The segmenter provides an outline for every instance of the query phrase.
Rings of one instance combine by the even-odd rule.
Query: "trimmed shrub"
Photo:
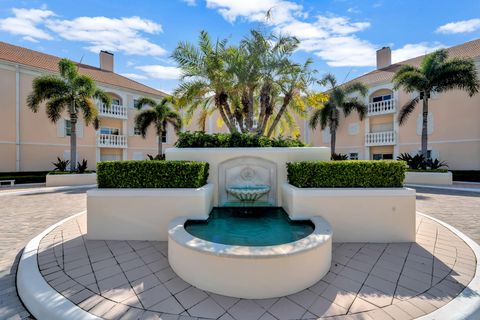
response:
[[[140,161],[106,161],[97,163],[97,182],[99,188],[199,188],[207,183],[209,165],[207,162],[185,161],[173,161],[144,160]]]
[[[347,160],[345,161],[304,161],[287,163],[288,182],[294,186],[301,188],[372,188],[395,187],[401,187],[404,181],[406,165],[404,161],[382,160]]]
[[[261,147],[305,147],[304,143],[296,139],[279,137],[277,138],[270,138],[249,133],[219,133],[209,134],[202,132],[184,132],[178,134],[178,139],[175,146],[179,148],[218,148]]]

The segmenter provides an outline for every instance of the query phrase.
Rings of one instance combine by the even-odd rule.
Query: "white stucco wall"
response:
[[[405,177],[404,184],[415,184],[436,185],[452,185],[453,181],[452,172],[406,172]]]
[[[212,208],[213,187],[210,183],[197,189],[95,189],[87,191],[87,239],[116,240],[134,240],[167,241],[168,237],[168,225],[172,219],[182,216],[197,219],[206,219]]]
[[[86,173],[84,174],[47,174],[46,179],[46,186],[49,187],[64,186],[87,185],[93,185],[97,183],[97,177],[96,173]]]
[[[287,181],[287,174],[286,163],[294,161],[320,160],[327,161],[330,159],[330,149],[326,147],[297,147],[295,148],[168,148],[165,153],[167,160],[183,160],[206,161],[210,165],[208,182],[214,184],[214,206],[218,205],[219,166],[220,164],[229,160],[241,157],[256,157],[271,161],[276,164],[277,184],[277,197],[276,205],[282,206],[282,192],[280,186]]]
[[[383,188],[373,189],[351,188],[298,188],[286,183],[282,186],[283,194],[283,209],[294,219],[307,218],[313,216],[321,216],[331,224],[333,232],[333,240],[337,242],[415,242],[416,214],[415,205],[416,195],[415,190],[407,188]]]

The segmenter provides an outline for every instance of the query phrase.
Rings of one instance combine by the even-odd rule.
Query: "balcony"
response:
[[[380,101],[376,102],[372,102],[368,104],[368,115],[370,116],[386,114],[393,113],[396,111],[395,105],[395,101],[394,99],[390,99],[388,100]]]
[[[396,135],[394,131],[385,131],[383,132],[367,133],[365,136],[365,146],[380,146],[395,145],[396,143]]]
[[[99,104],[98,106],[99,114],[100,116],[105,117],[121,119],[127,119],[128,115],[128,111],[126,106],[116,104],[112,104],[108,107],[106,104]]]
[[[125,135],[100,134],[99,134],[97,136],[97,146],[107,148],[127,148],[127,136]]]

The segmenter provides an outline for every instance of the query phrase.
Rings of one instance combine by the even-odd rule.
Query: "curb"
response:
[[[28,242],[23,251],[19,264],[16,279],[17,290],[19,296],[29,312],[38,320],[62,320],[66,319],[73,320],[99,320],[101,319],[83,310],[52,288],[45,280],[39,271],[37,254],[39,245],[44,236],[60,225],[86,212],[87,211],[83,211],[60,221],[49,227]]]
[[[89,185],[68,186],[54,187],[49,187],[33,188],[30,190],[16,191],[0,192],[0,197],[5,196],[20,195],[38,193],[44,193],[62,191],[72,190],[77,189],[92,188],[96,188],[97,186],[96,184],[93,184]]]
[[[417,214],[429,218],[447,228],[460,238],[471,248],[475,255],[477,261],[477,265],[475,275],[472,280],[460,294],[444,306],[422,317],[418,318],[418,320],[456,319],[469,320],[475,320],[480,319],[480,245],[478,244],[456,228],[442,221],[417,211]],[[451,318],[453,314],[456,318]]]

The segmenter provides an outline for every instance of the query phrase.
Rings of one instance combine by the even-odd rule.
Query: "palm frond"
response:
[[[423,91],[428,87],[428,80],[425,76],[421,71],[421,70],[412,66],[406,65],[400,68],[395,74],[393,78],[394,89],[398,89],[402,86],[406,92]]]
[[[145,106],[155,107],[157,104],[157,102],[151,98],[145,97],[141,97],[143,98],[138,99],[135,106],[134,107],[139,110],[140,110]]]
[[[402,125],[405,123],[409,116],[414,110],[416,106],[420,100],[420,97],[418,96],[414,98],[401,107],[399,114],[399,124]]]
[[[135,124],[135,126],[140,132],[143,138],[147,137],[146,136],[148,127],[153,124],[155,125],[156,123],[157,117],[157,113],[152,109],[146,109],[144,110],[143,110],[137,114],[134,120]]]
[[[437,92],[442,92],[454,89],[466,90],[470,97],[479,92],[480,86],[480,82],[473,59],[467,58],[453,58],[443,64],[437,68],[435,74],[432,74],[431,83],[432,81],[433,89]]]
[[[59,70],[61,77],[71,82],[79,76],[76,64],[70,60],[65,58],[64,58],[60,60],[58,64]]]
[[[65,81],[57,76],[53,75],[46,75],[44,76],[40,76],[34,79],[32,83],[32,91],[29,95],[27,99],[27,105],[32,111],[37,112],[41,103],[49,99],[61,97],[65,95],[69,92],[68,86]]]
[[[345,102],[342,106],[342,108],[344,112],[345,117],[347,117],[352,111],[356,111],[358,113],[360,120],[363,120],[367,113],[368,109],[367,105],[355,98]]]
[[[93,122],[97,118],[98,114],[98,111],[94,102],[92,98],[80,96],[76,101],[76,105],[82,110],[84,121],[85,119],[85,124],[88,125]]]
[[[360,82],[354,82],[348,84],[343,88],[345,92],[347,95],[355,93],[359,93],[362,97],[365,97],[367,95],[368,91],[368,87],[364,84]]]
[[[68,107],[71,102],[69,98],[65,97],[56,97],[48,100],[46,104],[46,110],[47,116],[51,122],[56,123],[61,117],[62,112]]]

